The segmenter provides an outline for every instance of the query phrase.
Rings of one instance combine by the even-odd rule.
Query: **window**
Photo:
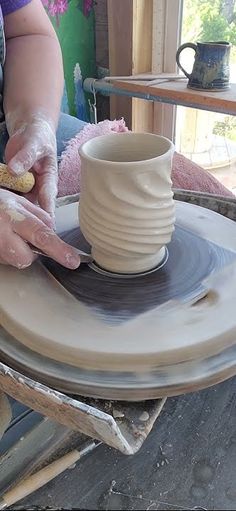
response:
[[[231,81],[236,83],[236,0],[153,0],[153,47],[152,72],[176,72],[175,53],[180,43],[188,42],[226,40],[232,43],[231,54]],[[228,188],[236,192],[236,117],[182,107],[174,107],[167,105],[154,104],[154,132],[163,134],[173,139],[177,150],[200,165],[208,170]],[[184,50],[180,57],[186,69],[191,72],[194,55],[192,50]]]
[[[176,136],[175,140],[177,150],[209,171],[230,190],[236,193],[236,117],[217,113],[201,111],[188,108],[177,107],[176,126]],[[236,0],[183,0],[183,13],[181,27],[181,42],[212,41],[226,40],[232,43],[230,73],[232,82],[236,82]],[[182,58],[186,67],[191,71],[193,56],[193,51],[187,49],[183,51]]]

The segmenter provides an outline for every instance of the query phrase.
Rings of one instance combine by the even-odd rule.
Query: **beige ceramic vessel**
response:
[[[170,242],[175,220],[175,208],[173,198],[171,176],[172,159],[174,148],[173,143],[166,138],[152,134],[142,133],[126,133],[100,136],[85,143],[80,149],[82,176],[80,206],[80,224],[82,232],[92,248],[92,254],[98,265],[109,271],[121,273],[135,273],[150,270],[160,263],[165,255],[165,245]]]

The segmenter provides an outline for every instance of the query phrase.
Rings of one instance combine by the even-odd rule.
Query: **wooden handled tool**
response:
[[[43,486],[77,462],[80,458],[84,456],[90,452],[99,445],[102,443],[100,442],[91,442],[83,447],[80,451],[76,450],[76,449],[58,459],[21,482],[3,495],[0,500],[0,510],[6,509],[10,506],[21,500],[29,495]]]
[[[27,172],[22,176],[12,176],[9,172],[7,165],[0,163],[0,187],[2,187],[19,192],[26,193],[30,192],[33,188],[35,184],[35,180],[34,176],[31,172]]]

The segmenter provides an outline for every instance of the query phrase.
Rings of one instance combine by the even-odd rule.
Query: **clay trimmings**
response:
[[[145,271],[157,265],[162,259],[164,255],[163,245],[169,243],[174,227],[175,209],[171,187],[171,168],[173,149],[172,143],[167,139],[150,134],[125,133],[117,135],[105,135],[92,140],[84,144],[81,149],[82,176],[80,206],[80,222],[81,230],[92,247],[92,253],[95,260],[99,265],[111,271],[129,273],[133,273]]]

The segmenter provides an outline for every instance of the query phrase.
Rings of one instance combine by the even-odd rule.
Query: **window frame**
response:
[[[111,75],[131,75],[139,73],[152,72],[156,73],[165,72],[176,72],[175,54],[179,44],[182,15],[182,8],[183,0],[119,0],[107,0],[108,14],[109,58],[109,67]],[[175,119],[175,107],[169,105],[132,98],[117,96],[111,96],[110,106],[111,118],[124,117],[129,128],[135,131],[147,131],[161,134],[173,138]]]

